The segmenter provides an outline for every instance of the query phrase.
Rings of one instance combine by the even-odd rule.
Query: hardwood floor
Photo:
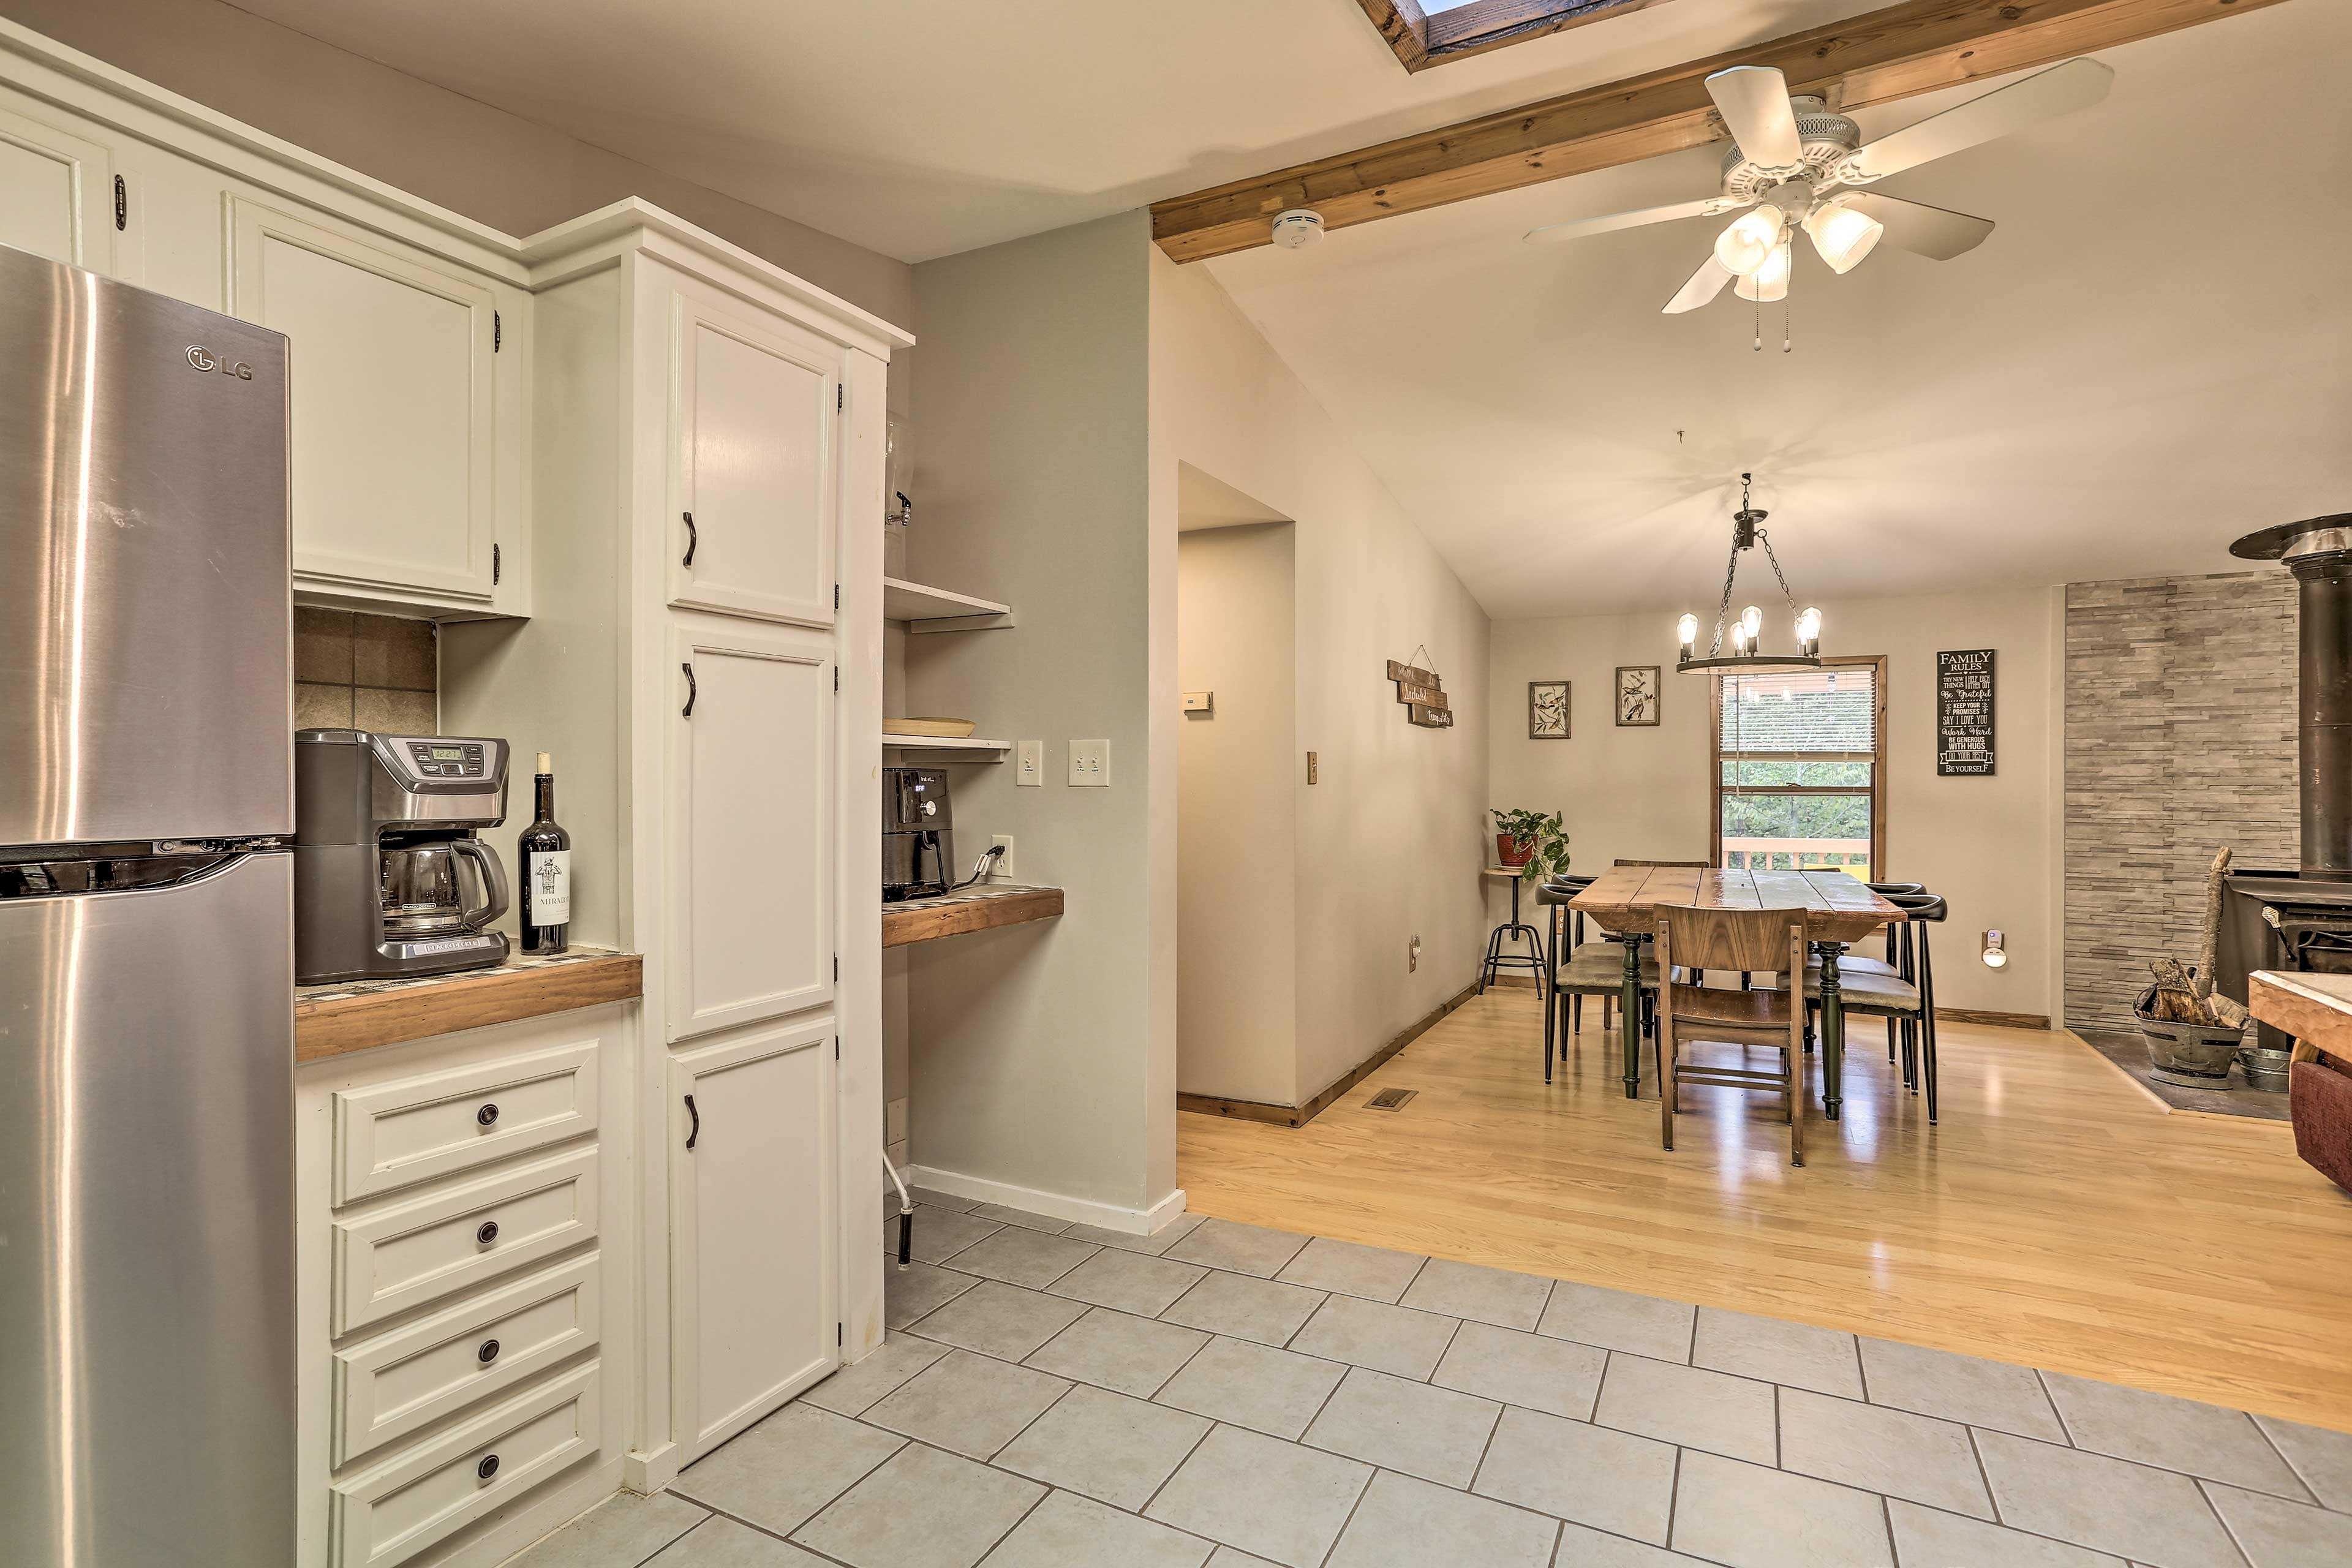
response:
[[[1192,1208],[1207,1215],[1781,1317],[2084,1375],[2352,1431],[2352,1200],[2295,1158],[2283,1124],[2164,1113],[2071,1035],[1950,1024],[1941,1027],[1941,1123],[1933,1128],[1885,1059],[1883,1026],[1861,1022],[1847,1059],[1845,1120],[1808,1123],[1806,1168],[1791,1169],[1780,1100],[1727,1089],[1686,1090],[1674,1152],[1662,1151],[1654,1079],[1638,1102],[1623,1099],[1615,1037],[1600,1033],[1594,1006],[1550,1087],[1541,1082],[1538,1003],[1527,992],[1490,992],[1444,1020],[1302,1130],[1187,1113],[1179,1117],[1179,1174]],[[1363,1101],[1391,1085],[1421,1091],[1403,1112],[1367,1111]]]

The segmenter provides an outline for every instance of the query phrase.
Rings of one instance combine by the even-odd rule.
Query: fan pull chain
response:
[[[1760,353],[1763,346],[1761,332],[1761,304],[1759,300],[1756,305],[1756,322],[1753,352]]]
[[[1784,300],[1783,323],[1784,333],[1783,349],[1784,355],[1792,352],[1792,337],[1790,324],[1790,317],[1791,306]]]

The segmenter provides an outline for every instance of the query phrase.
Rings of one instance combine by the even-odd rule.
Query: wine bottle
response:
[[[535,783],[535,821],[520,836],[519,853],[522,869],[520,907],[521,947],[525,952],[542,954],[561,953],[567,950],[571,900],[570,835],[554,821],[552,767],[551,753],[538,752]]]

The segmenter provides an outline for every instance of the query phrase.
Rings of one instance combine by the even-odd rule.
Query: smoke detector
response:
[[[1271,224],[1271,239],[1274,244],[1284,248],[1297,248],[1310,245],[1322,237],[1325,224],[1319,214],[1310,208],[1287,209],[1276,216]]]

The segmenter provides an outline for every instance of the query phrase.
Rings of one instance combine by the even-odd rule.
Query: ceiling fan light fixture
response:
[[[1785,218],[1780,208],[1768,204],[1754,207],[1733,221],[1717,237],[1715,247],[1716,259],[1729,272],[1743,279],[1766,267],[1779,243]]]
[[[1787,298],[1793,264],[1791,247],[1785,239],[1774,246],[1764,263],[1752,273],[1738,278],[1735,290],[1738,298],[1760,303],[1777,302]]]
[[[1806,216],[1803,226],[1822,259],[1839,276],[1846,274],[1870,255],[1885,233],[1884,226],[1848,200],[1840,200],[1822,205]]]

